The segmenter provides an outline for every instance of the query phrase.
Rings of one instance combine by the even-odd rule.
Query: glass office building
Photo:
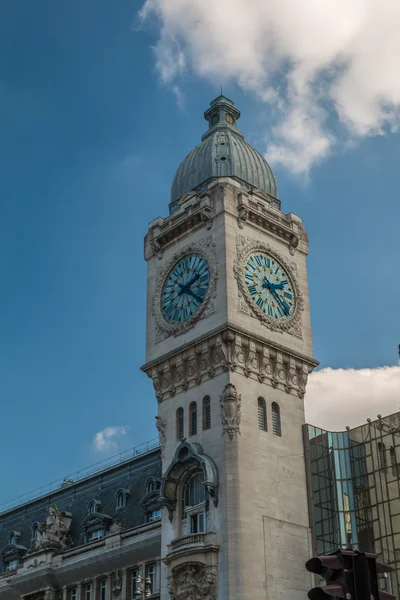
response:
[[[315,554],[326,554],[341,548],[348,548],[377,554],[380,560],[395,568],[389,580],[383,577],[380,583],[381,587],[391,591],[400,600],[400,463],[400,412],[374,421],[368,420],[367,424],[341,432],[329,432],[310,425],[304,425],[305,452],[309,494],[310,520],[312,525],[313,549]]]

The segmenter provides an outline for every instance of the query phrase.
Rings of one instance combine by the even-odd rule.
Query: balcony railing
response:
[[[207,533],[203,532],[204,533],[199,533],[193,534],[176,539],[172,541],[171,546],[171,550],[175,550],[181,547],[191,545],[201,545],[205,543],[206,539]]]

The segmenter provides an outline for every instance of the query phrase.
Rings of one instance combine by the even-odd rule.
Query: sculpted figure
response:
[[[67,548],[68,538],[68,533],[72,518],[69,516],[60,512],[56,506],[50,506],[49,513],[45,523],[40,523],[37,530],[37,535],[34,546],[34,550],[49,547],[54,547],[62,549]]]

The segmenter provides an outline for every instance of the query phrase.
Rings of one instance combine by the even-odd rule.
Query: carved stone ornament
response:
[[[156,421],[156,427],[158,431],[159,435],[159,440],[161,447],[161,454],[163,454],[164,446],[165,448],[166,438],[166,430],[167,424],[165,420],[158,416],[155,417]]]
[[[230,440],[232,440],[235,434],[240,434],[241,410],[241,396],[238,394],[234,385],[229,383],[225,387],[220,397],[221,411],[221,417],[223,432],[228,434]]]
[[[218,275],[218,265],[215,253],[215,246],[211,236],[198,242],[187,245],[181,251],[177,253],[162,267],[158,270],[156,278],[155,292],[153,300],[153,314],[155,318],[158,329],[157,342],[172,335],[178,336],[184,333],[194,326],[199,320],[206,317],[214,311],[214,305],[213,301],[216,295],[216,282]],[[161,296],[165,281],[176,263],[187,255],[193,253],[201,254],[207,259],[210,273],[210,279],[206,294],[196,313],[183,322],[175,324],[169,323],[163,318],[161,310]]]
[[[177,504],[180,484],[183,475],[193,468],[201,468],[204,475],[204,487],[216,507],[218,504],[218,490],[219,482],[217,466],[211,457],[204,453],[202,446],[198,443],[192,443],[185,440],[176,449],[174,457],[161,480],[160,495],[159,501],[162,506],[167,508],[169,515],[171,521]]]
[[[69,530],[72,519],[71,513],[62,512],[55,506],[51,506],[49,509],[49,514],[45,523],[40,523],[37,529],[37,536],[33,548],[35,551],[43,549],[52,548],[62,550],[66,549],[68,547],[69,539]]]
[[[237,280],[240,298],[245,301],[245,305],[240,303],[241,310],[248,313],[257,318],[266,326],[273,331],[285,332],[298,337],[302,337],[301,324],[301,317],[304,305],[303,297],[296,277],[297,265],[293,262],[287,260],[283,257],[273,248],[263,241],[256,241],[238,234],[236,242],[237,257],[234,263],[234,274]],[[265,314],[253,300],[248,290],[244,280],[244,265],[249,255],[257,251],[265,252],[269,254],[277,260],[285,269],[291,281],[295,294],[295,305],[293,313],[288,319],[279,321]]]
[[[194,562],[188,562],[180,565],[174,568],[168,585],[168,589],[171,600],[199,600],[203,599],[212,600],[216,600],[217,596],[216,573],[206,569],[205,564]]]
[[[308,376],[319,362],[310,357],[289,354],[286,350],[272,347],[264,342],[243,334],[236,332],[231,329],[227,329],[178,352],[173,357],[165,358],[159,364],[141,367],[152,380],[156,396],[159,403],[173,396],[177,393],[181,393],[227,371],[243,374],[246,378],[250,378],[304,398]]]
[[[111,582],[112,595],[116,598],[120,596],[122,591],[122,574],[120,570],[119,570],[112,573]]]

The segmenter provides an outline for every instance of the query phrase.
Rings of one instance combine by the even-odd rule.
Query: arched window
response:
[[[281,436],[281,429],[280,410],[279,405],[275,402],[273,402],[271,407],[272,411],[272,430],[274,435]]]
[[[14,531],[12,531],[9,536],[9,544],[15,545],[16,543],[17,545],[17,533]]]
[[[385,450],[386,452],[385,445],[384,443],[378,442],[377,446],[378,454],[378,464],[380,469],[385,469],[386,465],[386,457]]]
[[[393,445],[390,449],[390,457],[391,471],[393,476],[396,477],[397,475],[397,466],[396,453],[394,448]]]
[[[146,492],[149,493],[153,492],[155,489],[155,484],[154,479],[150,479],[147,481],[146,488]]]
[[[196,402],[192,402],[189,407],[189,427],[190,435],[192,436],[197,434],[197,406]]]
[[[206,430],[211,428],[211,404],[210,397],[206,395],[203,399],[203,409],[202,413],[203,421],[203,430]]]
[[[123,508],[125,504],[125,498],[124,494],[122,490],[121,490],[117,493],[116,502],[116,508],[119,509]]]
[[[92,500],[89,504],[88,509],[88,513],[91,514],[102,511],[101,510],[101,506],[100,503],[94,500]]]
[[[258,414],[258,428],[261,430],[267,431],[266,407],[266,404],[264,398],[260,397],[259,397],[257,402]]]
[[[31,531],[31,541],[34,542],[37,540],[38,525],[40,524],[36,523],[34,524],[33,525]]]
[[[182,407],[181,407],[177,409],[176,414],[176,437],[178,441],[182,440],[184,436],[184,411]]]
[[[183,535],[187,535],[206,531],[206,502],[203,471],[200,471],[192,475],[183,488],[183,500],[182,523]]]

